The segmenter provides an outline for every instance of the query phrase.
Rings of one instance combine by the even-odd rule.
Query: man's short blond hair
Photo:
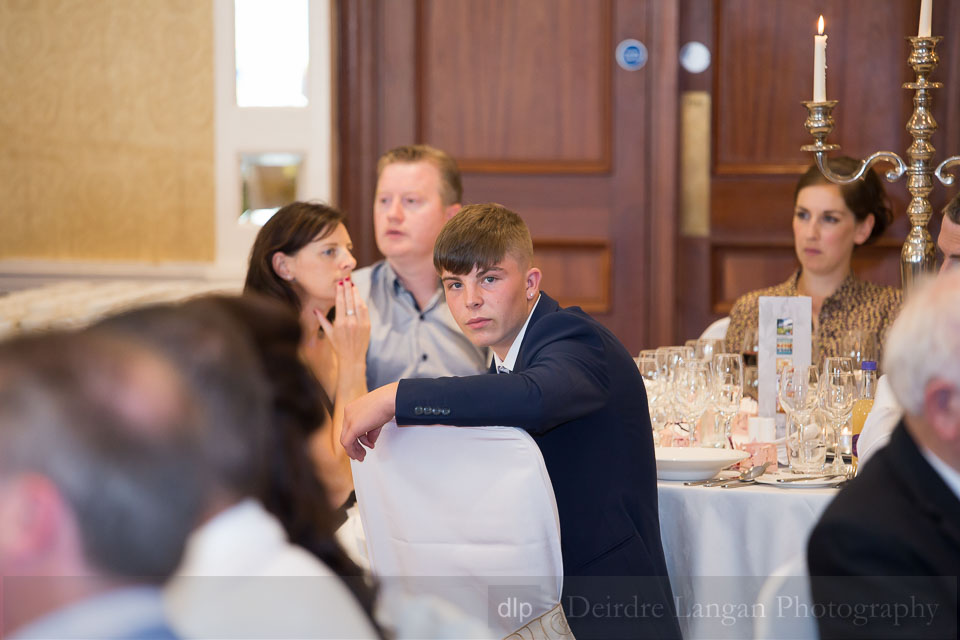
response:
[[[508,253],[517,259],[523,267],[529,267],[533,260],[533,250],[531,237],[527,226],[518,214],[496,203],[467,205],[445,224],[437,238],[434,250],[434,264],[438,273],[447,272],[458,275],[468,274],[475,268],[485,270],[501,262]]]
[[[444,206],[459,204],[462,200],[462,183],[460,171],[454,159],[443,151],[425,144],[399,146],[386,152],[379,158],[377,166],[377,177],[379,178],[387,165],[398,163],[406,163],[429,162],[437,168],[441,179],[440,195]]]

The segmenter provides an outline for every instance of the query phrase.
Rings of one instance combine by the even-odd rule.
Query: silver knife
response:
[[[740,480],[735,478],[731,480],[726,483],[718,485],[722,488],[736,488],[746,486],[751,486],[757,483],[753,480]]]
[[[841,474],[828,474],[830,475],[810,476],[805,476],[786,478],[777,478],[777,483],[787,483],[804,481],[809,480],[824,480],[834,478],[842,478],[845,476]]]
[[[692,481],[687,481],[682,484],[685,486],[699,486],[706,485],[710,483],[713,483],[724,480],[715,477],[708,479],[704,480]]]

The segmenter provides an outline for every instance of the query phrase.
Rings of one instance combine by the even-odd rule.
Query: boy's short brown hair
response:
[[[460,171],[454,159],[442,150],[423,144],[399,146],[386,152],[379,158],[377,166],[377,177],[379,178],[386,166],[396,163],[405,163],[428,162],[434,165],[439,172],[441,181],[440,192],[442,203],[446,206],[460,203],[462,199],[462,183]]]
[[[434,250],[434,264],[438,273],[447,272],[458,275],[469,274],[475,267],[484,270],[500,263],[509,252],[523,265],[529,266],[533,259],[532,240],[527,226],[519,215],[496,203],[469,205],[464,207],[445,224],[437,238]]]

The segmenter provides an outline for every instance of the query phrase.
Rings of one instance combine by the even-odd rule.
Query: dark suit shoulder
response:
[[[873,571],[887,575],[923,575],[943,571],[950,562],[956,571],[957,556],[933,561],[925,553],[923,538],[928,535],[933,539],[943,540],[937,524],[947,509],[955,508],[957,499],[921,454],[901,423],[896,429],[890,442],[864,468],[862,473],[840,492],[827,508],[811,534],[808,550],[811,573],[823,575],[840,575]]]
[[[574,337],[595,340],[599,343],[601,339],[602,326],[578,307],[558,308],[554,311],[542,315],[535,323],[531,323],[527,331],[527,335],[534,338],[550,337],[556,339],[565,339]]]
[[[558,307],[554,310],[540,315],[528,327],[522,343],[518,361],[528,366],[547,353],[557,353],[570,350],[574,350],[580,354],[593,353],[598,365],[605,361],[609,339],[605,339],[605,328],[588,315],[578,308],[562,308]]]

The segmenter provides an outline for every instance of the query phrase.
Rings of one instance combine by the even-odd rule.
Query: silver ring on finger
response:
[[[346,311],[346,315],[349,316],[356,314],[354,313],[356,312],[352,309],[347,309]]]

